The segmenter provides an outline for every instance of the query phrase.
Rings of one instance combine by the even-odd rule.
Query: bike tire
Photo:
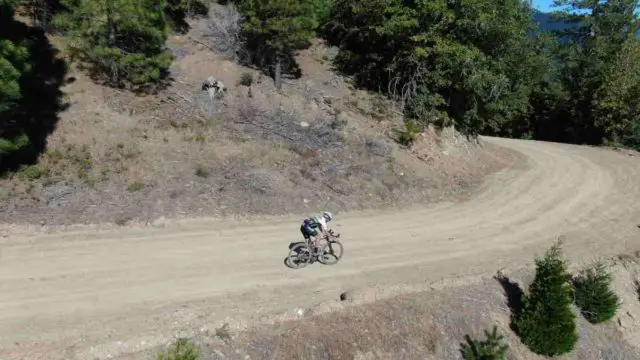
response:
[[[305,244],[296,244],[290,249],[289,254],[287,258],[287,266],[288,266],[294,269],[298,269],[306,267],[309,263],[310,252],[308,246]]]
[[[318,261],[325,265],[333,265],[338,263],[342,257],[344,252],[343,246],[341,242],[337,240],[331,240],[326,243],[322,248],[321,255],[318,256]],[[339,250],[337,252],[334,250]]]

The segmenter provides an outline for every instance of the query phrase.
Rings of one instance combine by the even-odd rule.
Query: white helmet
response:
[[[331,221],[332,219],[332,214],[330,212],[326,212],[326,210],[323,214],[323,216],[327,221]]]

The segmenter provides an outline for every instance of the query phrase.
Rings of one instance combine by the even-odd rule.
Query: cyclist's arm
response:
[[[326,221],[324,223],[320,224],[320,228],[324,236],[328,236],[329,234],[330,229]]]

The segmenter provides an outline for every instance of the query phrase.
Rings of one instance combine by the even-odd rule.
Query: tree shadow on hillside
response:
[[[179,34],[186,34],[190,29],[190,25],[188,22],[189,17],[199,17],[206,16],[209,10],[206,1],[190,1],[187,6],[180,4],[176,4],[170,1],[165,9],[165,15],[174,31]]]
[[[509,307],[511,314],[511,320],[510,325],[511,329],[517,332],[515,328],[515,322],[520,316],[524,308],[524,293],[520,285],[515,282],[511,281],[511,279],[505,275],[499,274],[494,277],[500,284],[503,288],[507,299],[507,306]]]
[[[275,62],[276,64],[275,50],[264,43],[264,39],[247,37],[245,46],[240,55],[240,63],[243,65],[259,71],[271,78],[275,80]],[[302,71],[295,57],[295,52],[310,47],[309,41],[302,41],[289,51],[284,51],[280,54],[282,79],[299,79],[302,75]]]
[[[2,138],[13,139],[25,134],[29,140],[28,144],[13,152],[0,156],[0,176],[17,169],[23,165],[35,164],[39,156],[46,148],[46,142],[48,135],[54,131],[59,118],[58,114],[69,106],[63,102],[63,94],[60,88],[64,85],[67,73],[67,64],[63,59],[57,58],[58,51],[52,46],[42,28],[30,27],[20,22],[15,21],[4,28],[8,32],[0,35],[16,43],[26,42],[30,56],[30,70],[22,75],[20,79],[22,98],[16,110],[12,113],[8,122],[3,122],[0,131]]]

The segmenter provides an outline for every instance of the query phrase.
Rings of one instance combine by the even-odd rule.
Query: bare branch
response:
[[[202,33],[202,38],[206,39],[206,43],[198,41],[200,43],[215,52],[229,59],[236,59],[243,48],[243,41],[241,33],[242,17],[233,4],[233,2],[223,6],[215,6],[211,8],[206,30]]]

